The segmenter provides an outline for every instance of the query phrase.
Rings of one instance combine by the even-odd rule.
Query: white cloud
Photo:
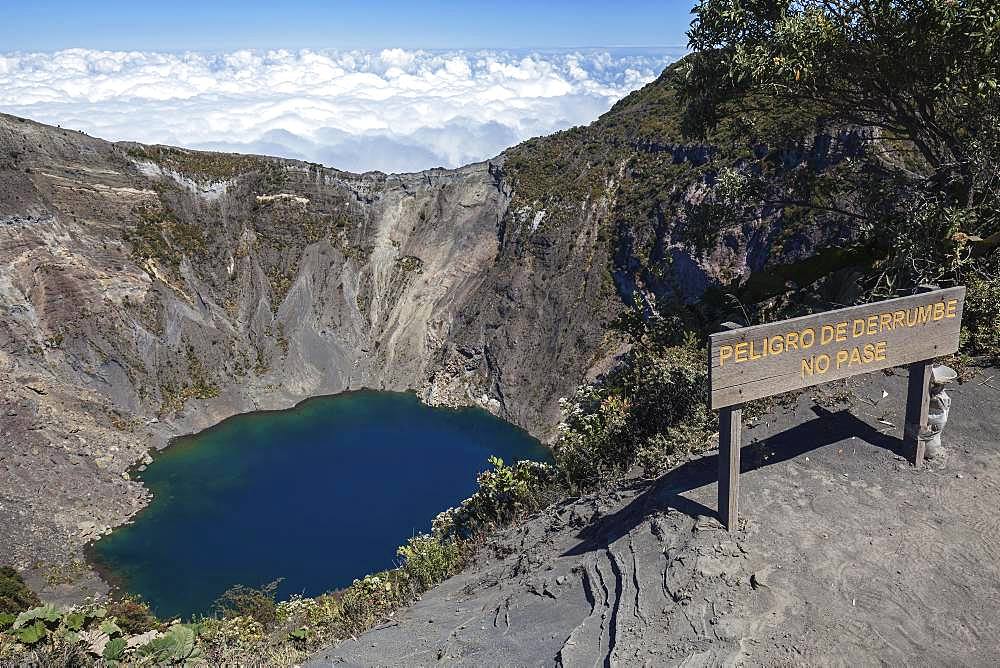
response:
[[[452,167],[493,156],[523,139],[590,122],[618,99],[657,76],[679,53],[675,51],[582,50],[549,52],[384,50],[380,51],[285,50],[200,53],[111,52],[75,49],[51,53],[11,53],[0,56],[0,111],[81,130],[108,139],[274,154],[314,161],[349,170],[414,171],[436,166]]]

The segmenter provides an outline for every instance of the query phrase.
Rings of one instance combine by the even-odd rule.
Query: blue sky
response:
[[[623,2],[576,0],[464,2],[441,0],[345,0],[335,1],[181,0],[154,2],[131,0],[84,2],[77,0],[6,1],[0,26],[0,49],[7,51],[49,51],[74,47],[108,50],[229,50],[245,48],[376,48],[389,47],[447,49],[481,47],[514,49],[592,46],[683,46],[693,0],[630,0]]]

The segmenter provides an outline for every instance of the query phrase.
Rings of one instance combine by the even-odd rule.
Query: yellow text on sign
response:
[[[899,329],[921,327],[929,323],[957,317],[958,299],[949,299],[926,305],[875,314],[867,317],[841,321],[765,337],[760,339],[719,346],[719,366],[752,362],[763,358],[808,351],[817,345],[825,346],[863,337],[878,336],[882,333]],[[886,341],[879,341],[841,348],[831,353],[824,352],[803,357],[800,371],[803,378],[819,373],[823,374],[832,367],[836,369],[886,360]]]

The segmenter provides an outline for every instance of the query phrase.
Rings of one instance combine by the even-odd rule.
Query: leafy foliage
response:
[[[749,99],[768,98],[783,106],[814,108],[826,125],[844,124],[870,130],[869,159],[833,174],[839,198],[826,199],[812,187],[791,195],[793,203],[835,212],[847,219],[879,250],[883,260],[869,278],[877,294],[889,295],[921,283],[957,284],[975,267],[969,247],[1000,230],[1000,179],[995,163],[1000,140],[1000,58],[1000,6],[991,0],[889,0],[885,2],[808,0],[700,0],[689,36],[697,55],[686,62],[683,91],[688,129],[703,133],[722,123]]]
[[[340,623],[350,630],[369,628],[384,617],[387,613],[397,607],[397,579],[392,572],[383,572],[355,580],[351,587],[344,591],[340,598]]]
[[[13,634],[18,641],[27,645],[34,644],[46,636],[48,632],[44,622],[39,620],[29,625],[23,626],[14,629]]]
[[[464,563],[464,552],[459,542],[454,540],[440,540],[431,535],[421,534],[409,539],[407,544],[398,548],[397,555],[404,560],[402,568],[412,580],[416,592],[424,591],[458,572]]]
[[[119,637],[110,639],[106,645],[102,654],[102,657],[109,662],[116,662],[121,660],[127,647],[127,639]]]
[[[546,505],[557,498],[559,491],[557,472],[552,466],[532,461],[519,461],[512,465],[506,465],[501,458],[491,457],[489,461],[494,468],[481,472],[477,478],[478,490],[458,507],[449,509],[439,514],[432,524],[434,535],[443,540],[454,538],[465,540],[474,540],[493,529],[506,526],[517,519]]]
[[[66,627],[67,628],[73,631],[80,631],[83,627],[87,620],[87,616],[83,612],[75,611],[65,615],[63,622]]]
[[[127,634],[138,634],[159,628],[161,625],[147,604],[134,596],[127,595],[107,605],[107,614],[114,617],[119,627]]]
[[[200,657],[201,653],[195,642],[197,633],[194,626],[183,624],[174,624],[165,633],[139,649],[139,653],[158,665],[167,664],[181,664],[187,661]]]
[[[17,629],[22,627],[30,622],[37,621],[52,623],[60,620],[61,614],[58,608],[51,604],[47,604],[20,613],[14,623],[12,628]]]
[[[269,628],[274,625],[277,620],[277,612],[275,596],[281,581],[280,578],[259,588],[253,588],[242,585],[235,586],[225,591],[216,602],[215,606],[218,612],[225,618],[248,617],[253,619],[265,628]]]
[[[1000,251],[994,251],[991,259],[984,261],[982,270],[971,274],[967,283],[968,288],[965,309],[963,316],[963,332],[964,348],[973,355],[982,356],[987,363],[994,365],[1000,364]]]
[[[667,322],[639,320],[638,330],[634,321],[627,326],[633,347],[615,368],[597,383],[581,386],[573,397],[562,400],[563,419],[555,446],[555,453],[560,472],[574,489],[584,489],[613,480],[639,462],[649,474],[661,471],[673,456],[700,449],[708,445],[713,426],[707,403],[707,365],[703,347],[695,337],[688,335],[677,340]]]
[[[108,617],[101,622],[98,627],[100,632],[108,636],[122,635],[123,631],[116,621],[114,617]]]

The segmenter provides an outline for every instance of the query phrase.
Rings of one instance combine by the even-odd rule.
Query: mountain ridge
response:
[[[417,390],[430,403],[480,405],[538,433],[554,424],[555,401],[512,400],[517,390],[493,381],[500,371],[480,333],[486,325],[470,322],[460,344],[444,346],[455,317],[441,314],[456,299],[477,300],[477,309],[494,309],[492,294],[476,296],[497,252],[496,228],[505,203],[488,163],[411,175],[353,175],[269,159],[253,166],[264,171],[207,186],[165,165],[133,159],[134,145],[112,145],[73,132],[4,118],[0,118],[0,145],[4,147],[2,221],[4,273],[3,392],[6,419],[2,435],[15,445],[7,464],[9,503],[34,510],[30,521],[3,528],[18,564],[60,562],[60,545],[80,545],[107,527],[120,523],[142,505],[142,490],[123,477],[151,444],[163,447],[173,436],[198,430],[240,411],[287,407],[310,396],[366,387]],[[96,476],[101,503],[116,507],[106,515],[87,505],[72,511]],[[31,483],[44,469],[45,484],[77,498],[57,503]],[[265,178],[296,178],[296,187],[257,188]],[[47,468],[24,460],[37,460],[52,446],[60,453]],[[76,457],[95,466],[73,483]],[[522,334],[530,339],[538,329],[525,319]],[[225,159],[202,169],[228,169]],[[531,392],[529,373],[519,380]]]
[[[733,311],[720,292],[781,268],[803,281],[802,266],[825,247],[855,244],[856,235],[834,215],[813,215],[790,226],[781,208],[761,206],[735,225],[714,217],[724,205],[719,176],[730,165],[756,159],[776,189],[800,167],[823,170],[859,153],[857,129],[828,135],[812,123],[765,117],[755,136],[785,137],[770,147],[727,126],[704,142],[685,140],[672,65],[657,80],[620,101],[593,123],[525,142],[490,160],[459,168],[400,175],[355,174],[300,161],[99,140],[77,132],[0,115],[0,303],[6,315],[0,333],[0,407],[9,417],[0,435],[16,444],[5,464],[5,502],[24,513],[0,527],[18,565],[47,564],[42,570],[79,557],[81,546],[141,509],[146,494],[127,472],[176,435],[197,431],[241,411],[289,407],[308,397],[364,387],[414,391],[431,404],[480,406],[544,439],[554,434],[561,398],[607,369],[626,344],[609,325],[635,307],[702,328]],[[859,255],[840,252],[805,279],[832,277],[838,299],[849,299]]]

